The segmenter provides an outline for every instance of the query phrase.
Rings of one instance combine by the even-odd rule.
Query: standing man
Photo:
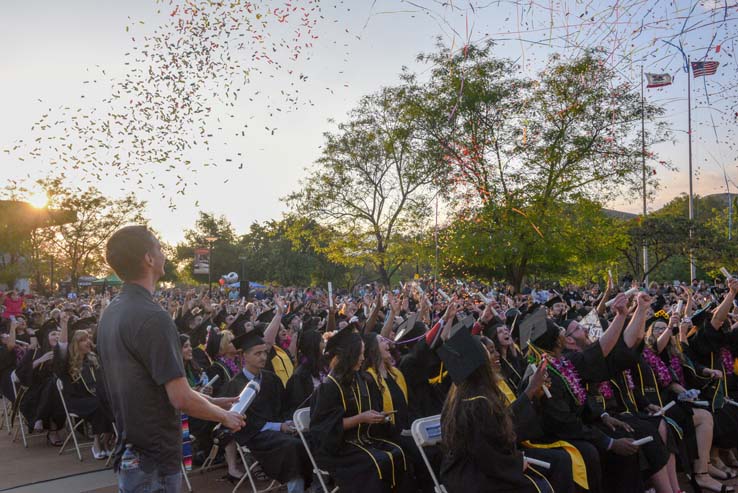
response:
[[[111,301],[100,320],[97,337],[98,349],[105,375],[104,380],[119,435],[115,451],[115,469],[118,474],[119,491],[125,493],[138,491],[161,492],[179,492],[182,480],[181,473],[182,449],[181,412],[196,418],[220,423],[236,432],[245,424],[241,415],[224,410],[237,399],[211,399],[191,390],[186,378],[177,329],[169,314],[153,299],[156,283],[164,274],[165,258],[158,240],[146,226],[123,227],[112,235],[106,246],[106,261],[125,283],[119,295]]]

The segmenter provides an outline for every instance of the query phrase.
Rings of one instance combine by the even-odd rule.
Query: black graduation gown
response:
[[[450,388],[451,381],[440,358],[427,344],[425,340],[421,339],[415,345],[410,353],[402,357],[398,367],[404,375],[408,389],[408,401],[410,421],[420,418],[440,414],[447,394]]]
[[[16,373],[22,385],[19,408],[31,428],[37,420],[41,420],[47,428],[52,422],[56,425],[56,429],[64,428],[66,416],[56,387],[56,378],[53,372],[51,360],[43,363],[34,369],[33,361],[43,355],[39,349],[35,349],[26,353],[18,366]]]
[[[523,377],[527,366],[527,362],[523,355],[517,352],[513,355],[510,351],[507,358],[500,357],[501,372],[510,388],[514,391],[519,388],[522,383]]]
[[[285,421],[287,411],[285,403],[284,388],[278,377],[270,372],[263,370],[260,376],[260,391],[246,413],[246,426],[233,435],[239,444],[247,446],[259,463],[266,475],[283,483],[302,477],[308,485],[312,476],[312,468],[307,454],[300,439],[293,435],[271,430],[260,431],[267,422],[281,422]],[[221,396],[236,397],[245,388],[249,381],[242,371],[222,387]]]
[[[309,402],[315,388],[313,382],[313,377],[306,365],[299,365],[295,370],[293,374],[288,381],[286,386],[287,402],[287,406],[290,412],[294,413],[294,411],[300,408],[309,406]]]
[[[380,399],[372,398],[369,383],[372,377],[357,372],[349,386],[341,384],[331,375],[316,389],[311,406],[311,436],[315,446],[315,457],[318,465],[333,476],[342,493],[383,493],[412,491],[412,466],[401,446],[392,440],[391,429],[388,424],[370,425],[362,424],[353,429],[343,430],[343,419],[371,410],[381,411],[382,404]]]
[[[472,442],[467,445],[463,453],[445,453],[441,468],[441,481],[449,492],[482,493],[528,493],[553,492],[553,488],[543,476],[533,468],[525,472],[523,470],[523,454],[516,449],[504,450],[499,446],[498,437],[494,432],[497,424],[489,411],[489,406],[480,395],[462,400],[460,405],[472,409],[466,409],[464,413],[474,416],[478,431],[472,435]],[[444,411],[441,417],[442,423],[449,418]]]
[[[55,372],[62,381],[64,389],[64,398],[69,412],[76,414],[90,423],[94,434],[108,433],[113,432],[113,425],[114,417],[108,404],[102,384],[104,380],[101,367],[95,368],[90,362],[89,358],[85,357],[79,377],[73,381],[69,374],[68,367],[68,352],[66,357],[62,357],[58,345],[54,350],[54,366]]]
[[[232,373],[228,366],[215,359],[206,372],[211,382],[216,375],[220,378],[212,385],[213,391],[213,395],[219,395],[222,391],[223,387],[229,383],[233,377]]]
[[[4,345],[0,345],[0,392],[9,402],[14,402],[15,398],[12,387],[11,376],[12,371],[16,368],[16,356],[14,350],[10,350]]]

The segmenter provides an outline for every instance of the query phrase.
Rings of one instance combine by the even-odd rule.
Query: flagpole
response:
[[[688,141],[689,163],[689,217],[690,223],[689,236],[691,241],[693,233],[691,224],[694,219],[693,181],[692,162],[692,133],[691,110],[691,63],[690,58],[688,55],[687,64],[688,100]],[[696,270],[693,251],[690,244],[690,251],[689,255],[690,263],[690,281],[693,282],[696,277]]]
[[[643,73],[643,66],[641,66],[641,112],[642,134],[642,175],[643,197],[643,216],[645,221],[647,213],[647,201],[646,178],[646,160],[645,156],[646,152],[645,133],[645,113]],[[648,283],[648,272],[649,266],[648,249],[646,240],[644,237],[642,241],[643,257],[644,281],[647,287]]]

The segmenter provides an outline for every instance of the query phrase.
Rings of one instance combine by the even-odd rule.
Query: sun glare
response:
[[[47,195],[43,192],[38,192],[29,196],[27,200],[32,206],[37,208],[41,208],[45,207],[48,203],[48,199]]]

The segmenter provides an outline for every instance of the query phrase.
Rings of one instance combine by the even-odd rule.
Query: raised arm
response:
[[[373,308],[369,315],[366,324],[365,322],[363,333],[366,334],[372,332],[377,322],[379,312],[382,306],[382,294],[381,290],[377,290],[377,293]]]
[[[646,316],[652,300],[648,294],[642,291],[638,296],[636,308],[632,315],[631,321],[626,328],[624,335],[624,341],[629,348],[632,348],[638,345],[643,339],[645,335],[645,328]]]
[[[599,340],[600,347],[604,356],[608,356],[615,347],[622,334],[623,328],[627,314],[627,297],[622,293],[617,295],[612,306],[616,314],[616,316],[602,335]]]
[[[394,326],[394,319],[399,313],[399,308],[400,304],[398,300],[394,297],[394,294],[390,292],[388,295],[388,303],[390,310],[389,314],[385,317],[385,321],[382,329],[380,335],[385,338],[389,338],[392,330]]]
[[[723,300],[718,307],[713,316],[711,322],[715,330],[720,330],[730,311],[733,305],[733,301],[738,291],[738,279],[730,278],[728,281],[729,292],[725,296]]]
[[[603,316],[606,312],[607,307],[606,304],[608,300],[610,294],[613,290],[613,279],[608,274],[608,280],[606,284],[606,288],[600,301],[597,307],[596,312],[599,316]]]
[[[271,348],[275,343],[280,327],[284,309],[283,306],[284,301],[279,296],[275,296],[274,300],[275,306],[275,315],[265,331],[264,336],[264,343]]]
[[[7,350],[11,351],[15,348],[16,344],[16,332],[17,322],[14,317],[10,322],[9,335],[6,344]]]

